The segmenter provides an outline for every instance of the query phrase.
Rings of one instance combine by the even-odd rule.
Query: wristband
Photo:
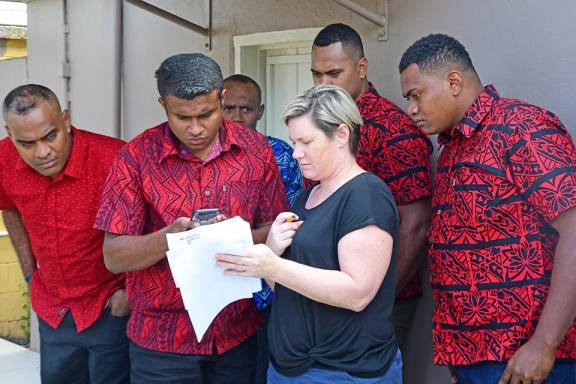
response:
[[[25,277],[25,279],[26,283],[30,283],[31,279],[32,281],[33,274],[33,273]]]

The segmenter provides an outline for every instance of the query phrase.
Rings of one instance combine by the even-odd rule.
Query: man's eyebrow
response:
[[[53,129],[49,131],[46,135],[43,136],[40,140],[46,139],[49,136],[56,133],[58,129],[54,128]]]
[[[34,140],[25,140],[17,139],[16,141],[21,144],[32,144],[36,141]]]
[[[21,144],[32,144],[37,141],[40,141],[45,139],[56,132],[57,131],[56,128],[54,128],[51,130],[45,135],[39,139],[37,140],[25,140],[17,139],[16,141]]]
[[[219,108],[212,108],[208,110],[203,112],[197,116],[205,116],[213,113]]]
[[[404,94],[403,97],[406,98],[410,97],[415,91],[415,88],[413,88],[411,89]]]
[[[340,68],[334,68],[324,72],[319,71],[312,68],[311,67],[311,72],[314,74],[327,74],[329,75],[338,74],[344,71]]]

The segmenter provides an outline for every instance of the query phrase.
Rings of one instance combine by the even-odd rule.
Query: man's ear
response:
[[[165,109],[166,111],[166,104],[163,98],[162,97],[158,97],[158,99],[157,99],[159,103],[160,103],[164,110]]]
[[[62,112],[62,117],[64,121],[66,129],[66,132],[69,134],[71,131],[71,126],[70,115],[68,109],[64,109]]]
[[[260,120],[262,118],[265,108],[264,104],[261,104],[258,108],[257,116],[257,120]]]
[[[12,137],[11,131],[9,127],[7,126],[9,125],[6,125],[4,126],[8,136],[11,137]]]
[[[464,84],[464,80],[463,76],[461,72],[456,70],[452,70],[446,74],[444,80],[452,96],[458,96],[462,93]]]
[[[223,88],[220,95],[220,100],[223,101],[225,97],[228,90]]]
[[[364,80],[366,78],[367,74],[368,62],[366,58],[364,57],[357,62],[357,68],[359,75],[360,79]]]

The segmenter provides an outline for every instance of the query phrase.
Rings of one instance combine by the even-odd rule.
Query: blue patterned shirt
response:
[[[292,157],[293,149],[289,144],[282,140],[270,136],[266,136],[273,150],[279,168],[290,206],[292,206],[297,197],[303,190],[303,178],[302,173],[296,160]],[[254,298],[259,309],[263,309],[269,306],[272,302],[273,292],[262,278],[262,290],[254,294]]]
[[[289,144],[282,140],[274,137],[266,136],[273,150],[278,166],[290,205],[292,206],[297,197],[303,190],[303,177],[297,161],[292,157],[293,149]]]

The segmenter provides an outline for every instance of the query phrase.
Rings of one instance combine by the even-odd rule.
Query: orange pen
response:
[[[294,215],[292,215],[288,217],[285,220],[285,222],[293,222],[298,220],[298,216]]]

